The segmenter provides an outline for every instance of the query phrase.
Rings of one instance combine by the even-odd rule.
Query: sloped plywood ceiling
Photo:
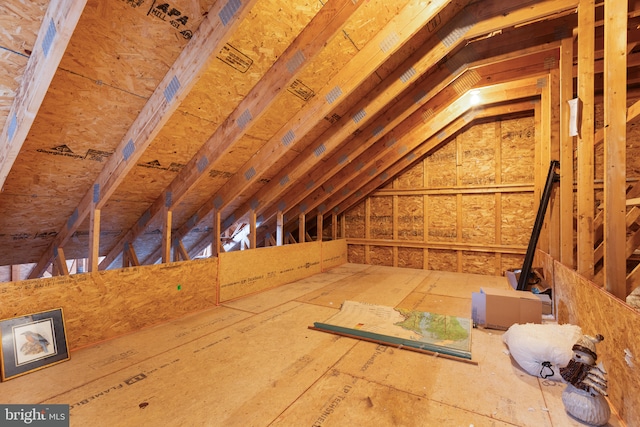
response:
[[[0,139],[0,265],[35,263],[32,278],[41,275],[61,247],[68,259],[88,257],[91,231],[99,232],[100,268],[119,266],[124,248],[131,244],[143,264],[157,262],[167,232],[193,254],[211,242],[214,212],[219,213],[223,231],[239,229],[255,213],[263,235],[274,230],[277,213],[283,211],[285,222],[296,224],[300,212],[310,216],[342,212],[419,158],[476,117],[509,114],[509,102],[534,101],[545,88],[547,75],[558,66],[560,40],[572,37],[578,0],[448,1],[365,0],[291,1],[265,0],[173,0],[61,0],[24,2],[9,0],[0,5],[0,122],[4,126]],[[471,108],[469,100],[471,90],[480,90],[482,104]]]

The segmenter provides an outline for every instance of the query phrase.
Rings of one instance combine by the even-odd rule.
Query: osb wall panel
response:
[[[501,121],[501,157],[502,161],[501,166],[501,177],[502,183],[530,183],[534,182],[535,135],[535,122],[533,117],[525,117],[516,119]]]
[[[428,270],[434,270],[456,272],[458,271],[457,252],[450,250],[446,250],[430,249],[428,253]]]
[[[216,294],[217,258],[210,258],[205,260],[130,268],[7,283],[0,283],[0,318],[8,318],[63,307],[68,341],[72,349],[124,334],[198,310],[216,305]]]
[[[424,162],[418,162],[418,163],[403,173],[394,180],[393,187],[396,189],[409,189],[420,188],[424,186]]]
[[[518,269],[522,268],[524,259],[524,255],[516,254],[501,254],[501,270],[498,274],[504,275],[505,270]]]
[[[370,200],[369,228],[370,228],[370,238],[375,239],[389,239],[393,238],[393,199],[390,195],[385,197],[371,197]]]
[[[462,195],[462,241],[468,243],[484,243],[491,244],[495,243],[495,223],[496,219],[495,198],[494,194],[481,194],[479,195]]]
[[[412,268],[419,269],[423,269],[424,263],[424,250],[419,248],[408,248],[398,247],[398,267]]]
[[[506,193],[501,195],[501,210],[502,214],[501,225],[501,243],[507,245],[527,245],[530,239],[532,226],[535,221],[536,212],[535,208],[533,195],[528,193],[516,193],[508,194]]]
[[[473,273],[487,275],[499,275],[501,272],[496,271],[495,262],[496,255],[494,253],[482,252],[462,251],[462,273]]]
[[[345,26],[344,30],[348,37],[357,48],[360,49],[365,46],[368,41],[392,18],[409,2],[406,0],[398,1],[390,4],[384,0],[374,0],[365,2],[349,21]],[[380,11],[385,11],[385,13],[380,13]]]
[[[427,157],[427,187],[431,188],[438,187],[451,187],[456,185],[457,175],[456,171],[457,153],[456,141],[454,139],[449,142]]]
[[[398,240],[407,240],[424,241],[424,196],[398,196],[398,214],[397,218]]]
[[[492,187],[513,184],[533,184],[535,149],[535,122],[533,116],[479,124],[471,126],[395,178],[392,188],[387,187],[369,198],[370,214],[367,230],[359,230],[363,223],[354,213],[363,211],[362,205],[350,212],[346,219],[347,229],[358,230],[358,236],[372,239],[391,239],[393,230],[397,231],[397,253],[376,248],[373,254],[374,241],[353,251],[362,259],[387,263],[394,259],[382,259],[384,255],[394,256],[397,264],[425,268],[425,255],[428,264],[426,268],[500,275],[507,269],[521,267],[523,255],[466,250],[467,246],[502,245],[519,247],[523,253],[528,243],[535,216],[533,193],[529,191],[511,193],[508,187],[494,191]],[[411,250],[402,247],[402,241],[424,242],[424,249]],[[450,243],[461,246],[455,250],[434,249],[433,244]],[[393,200],[397,201],[397,212],[392,211]],[[411,190],[414,195],[404,195],[402,190]],[[390,214],[393,221],[390,225],[386,216]],[[498,165],[496,159],[503,160]]]
[[[322,242],[321,245],[322,262],[321,267],[323,271],[330,268],[343,264],[347,262],[347,246],[345,238],[332,241]]]
[[[365,238],[365,205],[364,200],[357,205],[345,213],[345,237],[350,238]]]
[[[496,182],[495,176],[496,168],[495,160],[496,156],[496,123],[477,124],[458,136],[458,141],[461,147],[461,164],[459,181],[461,186],[485,185],[492,184]]]
[[[639,178],[640,176],[640,118],[636,117],[633,121],[627,124],[627,135],[626,158],[626,170],[627,178]]]
[[[370,262],[372,265],[393,266],[393,248],[384,246],[375,246],[371,245],[369,249]]]
[[[452,242],[457,240],[457,195],[429,195],[428,200],[428,241],[433,242]]]
[[[25,142],[16,162],[5,183],[4,191],[0,195],[0,215],[4,218],[20,219],[12,222],[3,222],[3,231],[0,235],[0,257],[5,265],[38,261],[39,253],[28,246],[22,248],[22,239],[34,239],[48,246],[61,228],[73,213],[79,202],[104,165],[107,158],[112,155],[113,145],[124,133],[129,119],[144,101],[106,85],[96,87],[95,83],[75,74],[58,72],[55,76],[50,90],[53,95],[46,98],[32,127],[32,135]],[[86,103],[99,104],[88,112]],[[30,212],[47,212],[47,215],[26,215]],[[105,136],[105,129],[109,130],[110,137]],[[68,256],[73,254],[71,247]],[[66,97],[74,97],[72,101]]]
[[[220,297],[221,302],[230,300],[288,283],[321,272],[321,242],[303,243],[241,251],[236,251],[220,254],[220,268],[219,275]]]
[[[86,5],[63,58],[60,68],[85,77],[99,84],[104,84],[147,98],[156,87],[200,23],[213,0],[194,2],[186,0],[174,0],[170,6],[180,13],[181,20],[173,19],[164,12],[160,2],[140,4],[136,1],[106,1],[89,0]]]
[[[348,245],[347,252],[348,262],[353,263],[365,264],[365,245]]]
[[[637,392],[640,388],[640,373],[637,368],[640,351],[640,342],[637,335],[640,330],[640,313],[634,310],[596,285],[560,263],[554,262],[554,277],[558,322],[562,324],[567,323],[579,325],[586,335],[602,334],[605,339],[597,345],[598,361],[602,362],[608,374],[608,387],[609,399],[621,417],[629,426],[636,425],[640,417],[640,396]],[[629,364],[625,359],[629,353]]]
[[[542,251],[537,250],[535,254],[533,264],[534,268],[541,268],[543,276],[545,280],[549,285],[553,286],[554,274],[554,265],[555,261],[550,255]]]

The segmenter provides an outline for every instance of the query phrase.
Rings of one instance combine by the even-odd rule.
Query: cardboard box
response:
[[[542,301],[538,296],[527,291],[508,290],[489,288],[481,288],[480,293],[472,293],[472,318],[475,324],[488,328],[504,330],[508,329],[513,324],[536,323],[541,323],[542,319]]]
[[[534,294],[541,300],[542,306],[542,314],[544,315],[548,315],[552,314],[553,310],[552,309],[552,301],[549,295],[547,294]]]

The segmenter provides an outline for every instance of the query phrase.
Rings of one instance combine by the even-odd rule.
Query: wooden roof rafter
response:
[[[7,177],[29,132],[69,42],[86,4],[87,0],[51,0],[45,14],[32,52],[27,62],[27,66],[15,98],[0,136],[0,188],[2,188]]]

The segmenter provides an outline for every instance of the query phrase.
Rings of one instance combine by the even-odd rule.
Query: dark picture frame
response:
[[[70,358],[68,349],[62,307],[52,310],[6,319],[0,321],[0,336],[1,340],[0,359],[0,379],[4,381],[65,361]]]

